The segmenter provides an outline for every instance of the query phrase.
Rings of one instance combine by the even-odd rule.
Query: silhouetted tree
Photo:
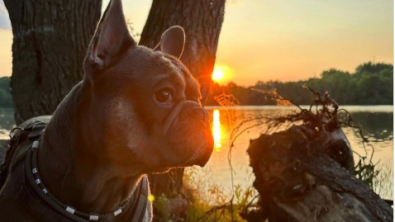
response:
[[[13,40],[12,50],[13,54],[13,64],[11,82],[12,94],[14,102],[15,119],[18,124],[25,120],[35,116],[52,114],[62,99],[76,83],[80,81],[83,75],[82,64],[86,50],[100,17],[101,1],[93,0],[61,0],[57,1],[43,0],[4,0],[12,24]]]
[[[304,105],[308,105],[313,98],[312,94],[301,86],[306,85],[314,89],[323,95],[326,91],[330,93],[331,97],[341,105],[393,105],[393,66],[390,64],[379,63],[375,64],[369,62],[358,66],[354,74],[335,69],[330,69],[322,72],[321,78],[313,78],[303,81],[289,82],[267,81],[268,82],[259,81],[252,87],[261,90],[272,90],[276,89],[279,94],[285,98],[297,104]],[[239,101],[241,105],[275,105],[276,101],[270,96],[252,90],[247,87],[239,86],[234,83],[223,86],[215,84],[208,97],[208,105],[219,105],[215,102],[214,97],[222,93],[231,94],[235,96]]]

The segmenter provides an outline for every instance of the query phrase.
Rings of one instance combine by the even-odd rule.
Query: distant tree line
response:
[[[5,108],[12,108],[13,106],[12,99],[10,91],[10,78],[8,77],[0,77],[0,107]]]
[[[306,85],[323,95],[327,91],[336,102],[342,105],[393,105],[393,64],[367,62],[357,67],[354,73],[345,72],[337,69],[332,69],[322,72],[319,78],[312,78],[303,81],[291,82],[268,81],[266,82],[258,81],[254,86],[248,87],[239,86],[232,81],[226,85],[221,85],[214,83],[211,88],[206,105],[219,105],[214,97],[223,93],[233,95],[238,100],[240,105],[275,105],[278,103],[270,93],[262,93],[262,91],[271,91],[280,95],[284,98],[300,105],[309,105],[315,97],[311,92],[301,86]]]
[[[320,78],[311,78],[305,81],[289,82],[269,81],[265,82],[259,81],[253,86],[248,87],[240,86],[233,82],[231,82],[226,85],[212,84],[207,100],[206,105],[219,105],[214,97],[223,93],[234,96],[238,100],[240,105],[277,105],[278,101],[276,101],[270,93],[263,93],[260,91],[271,91],[275,90],[281,96],[297,104],[304,105],[310,104],[314,97],[311,92],[302,87],[304,84],[315,90],[323,95],[327,91],[335,101],[342,105],[393,105],[393,64],[367,62],[357,67],[354,73],[345,72],[336,69],[332,69],[322,72]],[[0,107],[9,108],[13,107],[10,91],[10,77],[0,77]]]

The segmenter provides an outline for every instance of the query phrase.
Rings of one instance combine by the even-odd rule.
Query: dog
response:
[[[152,221],[152,206],[147,197],[149,193],[148,182],[145,174],[153,172],[163,172],[175,167],[183,167],[195,165],[205,166],[213,150],[213,140],[209,125],[207,112],[201,107],[199,85],[179,59],[184,49],[185,35],[183,29],[177,26],[169,28],[163,34],[158,47],[154,50],[138,45],[129,33],[125,21],[120,0],[111,0],[98,25],[89,47],[83,66],[85,74],[82,81],[76,85],[60,104],[52,117],[40,117],[31,119],[12,131],[12,136],[6,160],[1,169],[0,212],[0,221],[133,221]]]

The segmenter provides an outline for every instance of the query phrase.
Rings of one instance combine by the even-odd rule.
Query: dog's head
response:
[[[90,44],[84,66],[85,74],[84,83],[90,87],[90,95],[86,102],[91,135],[94,139],[99,147],[97,152],[104,152],[107,159],[113,163],[126,168],[138,164],[144,166],[147,171],[162,171],[171,167],[197,165],[204,166],[211,154],[213,146],[213,140],[210,130],[207,113],[202,107],[199,101],[200,97],[199,85],[179,59],[184,47],[185,35],[182,27],[172,27],[165,31],[158,46],[161,50],[156,51],[142,46],[138,46],[129,33],[125,22],[120,0],[112,0],[100,21],[94,36]]]

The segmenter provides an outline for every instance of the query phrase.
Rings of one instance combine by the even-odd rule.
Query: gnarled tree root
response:
[[[303,126],[294,126],[285,131],[268,135],[263,134],[255,140],[251,140],[248,152],[250,159],[250,163],[256,178],[254,185],[260,195],[259,206],[262,220],[268,219],[271,222],[298,221],[302,222],[309,221],[330,222],[355,221],[393,221],[393,211],[391,207],[361,181],[356,178],[344,165],[330,153],[334,150],[342,155],[342,149],[334,147],[328,152],[327,142],[323,142],[323,138],[319,136],[319,133],[310,128]]]

